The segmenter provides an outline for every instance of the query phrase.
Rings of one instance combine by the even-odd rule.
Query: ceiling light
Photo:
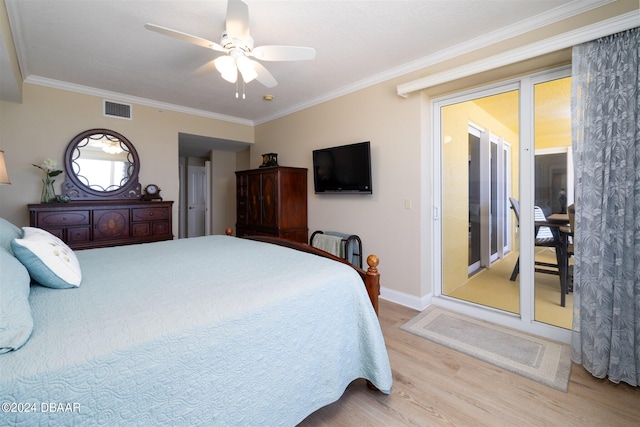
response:
[[[257,77],[257,73],[254,68],[251,60],[245,56],[241,56],[237,58],[236,62],[238,69],[242,75],[244,82],[248,83],[253,80]]]
[[[119,154],[123,152],[123,150],[120,146],[118,142],[114,141],[104,141],[103,144],[102,150],[107,153],[110,154]]]
[[[263,96],[263,100],[268,101],[272,101],[274,98],[274,96],[270,94],[267,94]]]
[[[221,74],[224,79],[232,83],[236,83],[238,76],[238,71],[242,75],[242,79],[246,84],[256,79],[258,75],[253,65],[253,61],[248,58],[239,50],[236,49],[231,51],[229,55],[221,56],[215,59],[214,63],[217,69]]]
[[[214,63],[217,69],[221,74],[222,78],[230,82],[231,83],[235,83],[237,80],[237,74],[236,59],[230,56],[221,56],[215,59]]]

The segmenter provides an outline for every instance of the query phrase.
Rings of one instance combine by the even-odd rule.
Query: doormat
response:
[[[401,327],[401,329],[487,362],[504,369],[561,391],[567,392],[571,368],[570,349],[568,345],[556,342],[491,323],[446,310],[432,305]]]

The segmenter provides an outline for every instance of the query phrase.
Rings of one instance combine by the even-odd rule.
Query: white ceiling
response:
[[[235,86],[223,80],[211,62],[219,53],[146,30],[143,25],[148,22],[178,30],[217,42],[225,25],[226,1],[161,0],[5,0],[23,80],[28,82],[115,95],[128,99],[169,104],[241,122],[259,123],[367,85],[417,69],[430,57],[454,47],[459,51],[466,44],[471,49],[532,27],[547,24],[585,6],[594,0],[490,0],[350,1],[268,1],[248,0],[251,32],[257,46],[270,44],[307,46],[316,48],[317,56],[313,61],[263,63],[280,83],[275,88],[267,89],[255,81],[246,85],[246,100],[235,99]],[[13,77],[3,69],[0,84]],[[266,94],[273,94],[275,99],[269,103],[261,98]]]

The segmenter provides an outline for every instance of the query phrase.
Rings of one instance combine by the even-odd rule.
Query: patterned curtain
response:
[[[634,386],[640,384],[640,92],[640,27],[573,47],[572,70],[572,104],[574,163],[576,190],[575,204],[574,311],[572,345],[572,360],[582,364],[595,377],[608,379],[616,383],[623,381]]]

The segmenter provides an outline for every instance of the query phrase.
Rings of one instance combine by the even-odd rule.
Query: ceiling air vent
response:
[[[103,111],[104,109],[104,116],[132,120],[132,106],[129,104],[125,104],[104,100]]]

